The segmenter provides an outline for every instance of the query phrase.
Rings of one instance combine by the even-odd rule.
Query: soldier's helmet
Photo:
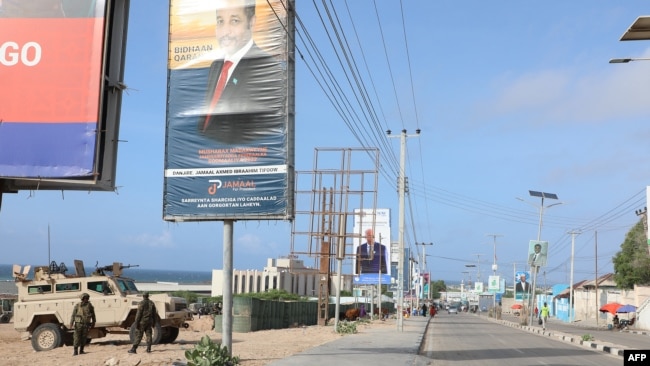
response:
[[[149,294],[150,296],[149,292],[144,292],[143,295],[144,298],[149,298]]]
[[[86,293],[82,293],[80,296],[80,297],[82,300],[86,298],[90,299],[89,298],[89,295]]]

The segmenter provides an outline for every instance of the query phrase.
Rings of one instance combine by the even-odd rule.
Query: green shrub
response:
[[[228,348],[212,341],[209,336],[205,335],[201,339],[195,346],[194,349],[185,351],[185,356],[188,361],[188,366],[233,366],[239,364],[239,357],[231,357],[228,352]]]
[[[342,334],[356,334],[357,332],[356,322],[344,321],[339,321],[337,325],[337,333]]]
[[[271,290],[265,292],[251,293],[246,293],[235,295],[238,297],[243,297],[256,298],[262,300],[269,300],[292,301],[297,301],[303,299],[301,296],[287,292],[286,290],[271,289]]]
[[[582,340],[585,341],[593,341],[594,339],[594,337],[590,334],[586,334],[582,335]]]

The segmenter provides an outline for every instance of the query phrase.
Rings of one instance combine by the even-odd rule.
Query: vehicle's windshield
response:
[[[126,292],[138,292],[138,290],[134,282],[135,281],[123,279],[118,278],[116,280],[121,291]]]

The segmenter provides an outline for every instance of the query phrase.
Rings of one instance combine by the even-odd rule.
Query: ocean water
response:
[[[134,268],[128,268],[123,270],[123,276],[132,278],[139,282],[172,282],[182,284],[210,284],[212,276],[211,271],[190,271],[168,270],[153,270],[136,267]],[[12,270],[13,266],[8,264],[0,264],[0,281],[13,281]],[[68,273],[74,273],[74,266],[66,264],[68,268]],[[90,267],[85,269],[87,275],[93,272],[95,268]],[[33,278],[34,274],[33,267],[28,274],[28,278]]]

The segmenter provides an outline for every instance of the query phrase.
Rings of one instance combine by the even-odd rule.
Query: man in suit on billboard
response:
[[[530,266],[534,266],[537,267],[541,266],[545,266],[547,261],[547,257],[546,253],[542,249],[542,244],[538,242],[534,244],[533,251],[529,253],[529,258],[528,262]]]
[[[516,283],[515,290],[516,293],[528,293],[530,290],[530,285],[526,280],[526,274],[521,272],[519,281]]]
[[[259,47],[253,40],[253,30],[256,23],[255,0],[221,0],[217,3],[215,31],[221,54],[211,65],[208,77],[205,106],[205,113],[199,118],[198,127],[200,132],[208,137],[227,144],[247,143],[266,136],[281,135],[285,133],[283,127],[285,116],[284,110],[286,101],[286,78],[280,62]]]
[[[386,246],[375,241],[374,233],[372,229],[368,229],[365,231],[366,243],[359,245],[356,252],[356,270],[355,274],[376,274],[378,273],[387,274],[387,263]]]

